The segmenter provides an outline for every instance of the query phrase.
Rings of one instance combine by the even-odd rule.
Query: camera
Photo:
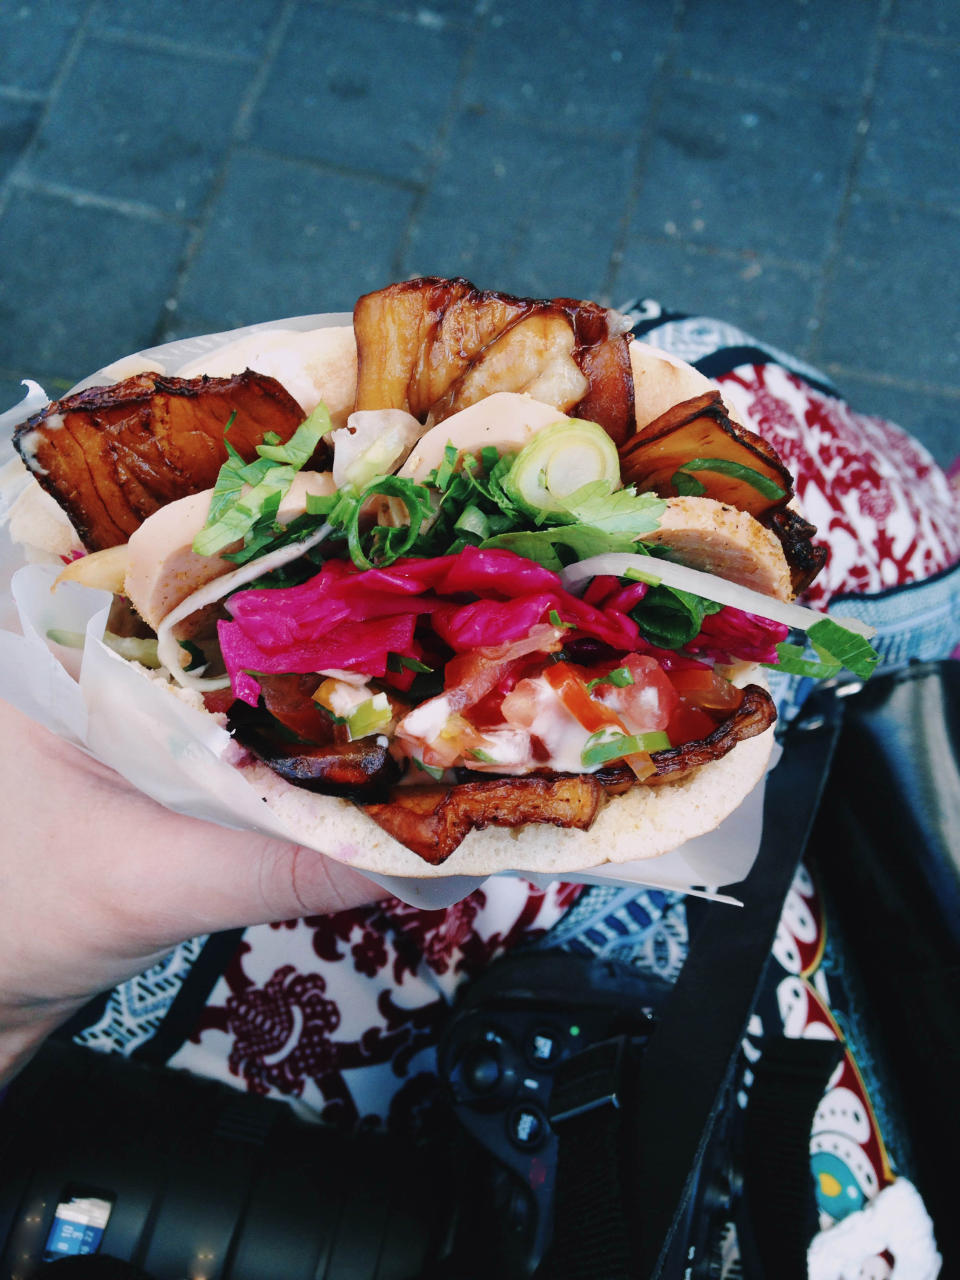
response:
[[[85,1275],[121,1275],[118,1264],[154,1279],[309,1280],[449,1280],[533,1275],[550,1251],[566,1127],[571,1120],[621,1108],[632,1065],[654,1029],[657,1007],[671,988],[624,965],[557,952],[527,951],[494,963],[478,980],[464,985],[439,1040],[430,1118],[418,1139],[380,1133],[345,1134],[302,1120],[287,1104],[238,1092],[218,1083],[52,1040],[9,1088],[0,1134],[0,1274],[18,1280],[43,1275],[59,1259],[87,1256]],[[599,1050],[609,1053],[614,1076],[590,1058]],[[587,1064],[583,1074],[570,1073],[576,1062]]]

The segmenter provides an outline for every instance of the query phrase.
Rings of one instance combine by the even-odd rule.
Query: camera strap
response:
[[[620,1163],[622,1156],[623,1089],[627,1070],[635,1066],[630,1038],[622,1036],[595,1044],[559,1064],[551,1098],[551,1123],[558,1136],[558,1154],[554,1236],[550,1254],[537,1275],[550,1280],[629,1280],[631,1272]]]

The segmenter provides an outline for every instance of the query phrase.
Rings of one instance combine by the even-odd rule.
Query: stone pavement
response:
[[[826,369],[858,408],[892,417],[919,435],[944,464],[960,452],[960,172],[956,139],[960,105],[960,4],[940,0],[434,0],[0,0],[0,409],[20,398],[19,378],[33,376],[53,395],[120,354],[166,339],[291,314],[350,308],[359,293],[411,274],[464,274],[483,287],[524,293],[579,295],[617,304],[638,293],[728,319]]]

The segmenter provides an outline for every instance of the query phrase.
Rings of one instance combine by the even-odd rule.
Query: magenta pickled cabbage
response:
[[[568,628],[570,637],[589,636],[620,651],[648,650],[633,620],[616,608],[599,609],[565,591],[557,574],[506,549],[481,550],[469,547],[457,555],[396,562],[388,568],[359,571],[347,561],[328,561],[314,578],[299,586],[238,592],[226,602],[232,619],[218,624],[222,651],[236,697],[256,703],[254,684],[240,678],[242,672],[295,673],[342,668],[382,679],[390,654],[419,660],[423,653],[415,631],[428,617],[435,635],[457,653],[520,641],[536,626],[548,622]]]
[[[690,651],[721,662],[737,660],[771,663],[778,662],[777,644],[786,639],[789,629],[786,625],[748,613],[732,606],[725,606],[719,612],[705,617],[699,635],[685,647]]]

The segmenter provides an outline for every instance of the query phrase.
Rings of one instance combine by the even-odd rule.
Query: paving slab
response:
[[[712,316],[738,326],[755,337],[804,357],[811,341],[811,324],[817,281],[816,273],[808,268],[775,265],[752,256],[716,252],[675,239],[657,239],[635,236],[629,238],[617,276],[613,302],[618,305],[633,297],[651,297],[671,309]]]
[[[248,67],[156,50],[122,46],[92,37],[85,40],[69,76],[47,118],[26,169],[32,177],[122,201],[129,201],[185,217],[196,215],[203,204],[233,130],[251,76]]]
[[[893,0],[892,11],[888,19],[888,25],[892,30],[909,33],[929,38],[960,40],[960,8],[954,0]]]
[[[29,144],[41,117],[42,104],[38,102],[0,98],[0,182],[10,173]]]
[[[256,0],[238,7],[235,0],[166,0],[161,5],[154,0],[125,0],[120,4],[102,0],[92,11],[89,28],[94,32],[145,40],[163,40],[204,50],[209,56],[233,56],[254,59],[263,53],[282,7],[282,0]]]
[[[831,99],[767,91],[722,82],[674,78],[659,114],[631,229],[637,234],[678,234],[681,238],[718,248],[774,255],[792,261],[818,265],[828,246],[854,144],[855,106]]]
[[[0,86],[41,94],[46,92],[57,74],[74,38],[87,5],[58,0],[5,0],[0,5]]]
[[[855,370],[960,390],[960,277],[952,265],[960,252],[960,217],[946,212],[864,198],[852,202],[843,232],[839,258],[826,292],[824,325],[819,338],[823,358]]]
[[[665,0],[644,4],[641,17],[631,5],[611,5],[605,0],[552,0],[548,15],[541,5],[494,4],[481,27],[464,88],[465,104],[505,113],[536,128],[543,126],[633,136],[649,105],[653,80],[666,52],[673,25],[673,6]]]
[[[480,287],[544,296],[560,294],[593,297],[603,291],[628,200],[634,165],[633,149],[613,140],[560,135],[530,128],[519,130],[510,118],[466,110],[451,130],[431,189],[414,223],[402,273],[466,275]]]
[[[234,156],[202,242],[181,285],[177,310],[169,312],[164,332],[170,338],[225,329],[264,320],[323,311],[351,310],[359,294],[386,285],[395,278],[399,234],[410,213],[413,194],[378,179],[349,176],[285,158],[241,151]]]
[[[769,0],[737,0],[737,4],[719,3],[715,0],[687,0],[682,27],[682,39],[675,59],[676,70],[710,74],[745,82],[812,91],[820,95],[859,98],[869,63],[871,44],[878,22],[878,8],[874,0],[785,0],[772,5]]]
[[[411,182],[422,182],[429,172],[435,147],[459,73],[464,51],[461,33],[447,25],[412,21],[390,15],[315,4],[300,7],[288,28],[246,134],[250,143],[288,156],[313,159],[354,171],[370,171]]]
[[[957,145],[957,122],[960,117],[960,51],[890,40],[884,49],[877,73],[876,97],[860,175],[860,187],[899,197],[960,208],[960,152]]]
[[[163,305],[173,286],[187,230],[168,222],[133,218],[93,204],[83,205],[15,188],[0,221],[0,365],[5,377],[30,376],[43,383],[52,376],[71,383],[97,368],[154,340]]]

